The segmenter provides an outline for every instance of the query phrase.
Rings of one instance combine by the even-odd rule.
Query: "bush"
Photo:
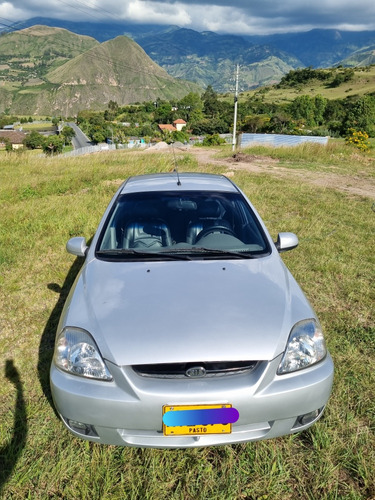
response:
[[[364,152],[368,152],[370,145],[369,141],[369,137],[367,133],[362,131],[358,131],[352,128],[348,130],[348,134],[345,139],[345,144],[354,146],[360,150]]]
[[[189,141],[189,136],[186,132],[182,131],[174,131],[172,134],[172,138],[174,142],[179,142],[184,143]]]
[[[225,139],[222,138],[218,135],[220,134],[214,134],[206,137],[205,138],[203,141],[203,146],[214,146],[221,145],[226,143]]]

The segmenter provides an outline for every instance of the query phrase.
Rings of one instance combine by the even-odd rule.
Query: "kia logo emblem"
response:
[[[186,370],[186,376],[192,378],[204,377],[206,374],[206,370],[204,367],[200,366],[194,366],[196,367],[192,367]]]

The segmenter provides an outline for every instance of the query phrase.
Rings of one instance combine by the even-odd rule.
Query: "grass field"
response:
[[[292,178],[275,178],[270,170],[258,174],[234,169],[232,178],[252,200],[275,239],[279,231],[295,231],[300,239],[300,247],[282,257],[305,291],[321,320],[329,349],[335,362],[335,379],[332,395],[322,419],[306,432],[269,441],[229,446],[176,451],[122,448],[92,444],[74,438],[65,429],[55,414],[49,389],[48,375],[56,326],[64,301],[81,263],[65,252],[65,243],[72,236],[92,236],[107,204],[121,181],[133,174],[167,171],[173,169],[173,157],[165,154],[117,151],[76,158],[42,158],[26,154],[0,154],[0,497],[6,499],[239,499],[375,499],[375,325],[374,321],[375,245],[375,208],[371,198],[340,193],[334,186],[324,188]],[[290,151],[289,157],[281,160],[287,168],[327,172],[327,157],[315,155],[314,161]],[[374,176],[374,156],[344,158],[344,174]],[[193,154],[183,153],[177,157],[181,172],[201,170]],[[225,173],[228,168],[206,164],[203,171]],[[268,150],[256,154],[271,155]]]
[[[307,94],[312,97],[316,95],[321,95],[328,99],[343,99],[354,96],[361,96],[371,94],[375,91],[375,64],[367,68],[355,68],[354,78],[334,88],[317,80],[310,81],[304,84],[289,88],[277,88],[277,86],[271,86],[260,89],[264,96],[264,101],[270,103],[276,103],[281,104],[291,102],[298,96]],[[259,94],[259,89],[252,91],[243,93],[241,97],[246,98]]]

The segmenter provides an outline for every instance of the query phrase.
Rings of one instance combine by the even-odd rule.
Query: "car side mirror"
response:
[[[283,232],[278,234],[277,240],[275,244],[277,249],[279,253],[291,250],[297,247],[299,243],[298,237],[293,233],[287,232]]]
[[[67,242],[66,247],[67,252],[73,255],[80,257],[85,257],[88,249],[88,247],[86,243],[86,239],[83,237],[73,237]]]

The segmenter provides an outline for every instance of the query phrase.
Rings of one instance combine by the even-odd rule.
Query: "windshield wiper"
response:
[[[257,258],[257,255],[252,254],[248,252],[234,251],[222,249],[212,249],[204,247],[195,247],[194,250],[199,252],[203,252],[207,255],[208,254],[214,256],[216,255],[226,257],[224,256],[233,257],[244,259],[252,259]]]
[[[220,249],[213,249],[205,247],[189,247],[179,248],[167,247],[156,252],[154,251],[144,251],[136,249],[115,249],[101,250],[96,252],[97,256],[103,258],[115,258],[138,257],[142,259],[159,260],[195,260],[199,257],[208,258],[217,258],[221,259],[225,258],[248,259],[254,259],[259,257],[262,255],[249,253],[249,251],[245,252]]]
[[[227,257],[231,258],[252,259],[257,258],[258,255],[251,254],[248,252],[235,251],[220,249],[213,249],[205,247],[189,247],[185,248],[176,248],[174,249],[170,248],[161,252],[161,253],[169,255],[174,255],[172,254],[180,255],[184,255],[193,254],[195,259],[198,256],[223,258]]]
[[[182,254],[173,252],[171,253],[163,251],[153,252],[155,251],[145,251],[134,249],[110,249],[108,250],[100,250],[96,252],[96,255],[103,258],[114,257],[114,258],[132,256],[139,257],[143,259],[145,258],[155,260],[162,260],[166,259],[175,260],[191,260],[188,254]]]

